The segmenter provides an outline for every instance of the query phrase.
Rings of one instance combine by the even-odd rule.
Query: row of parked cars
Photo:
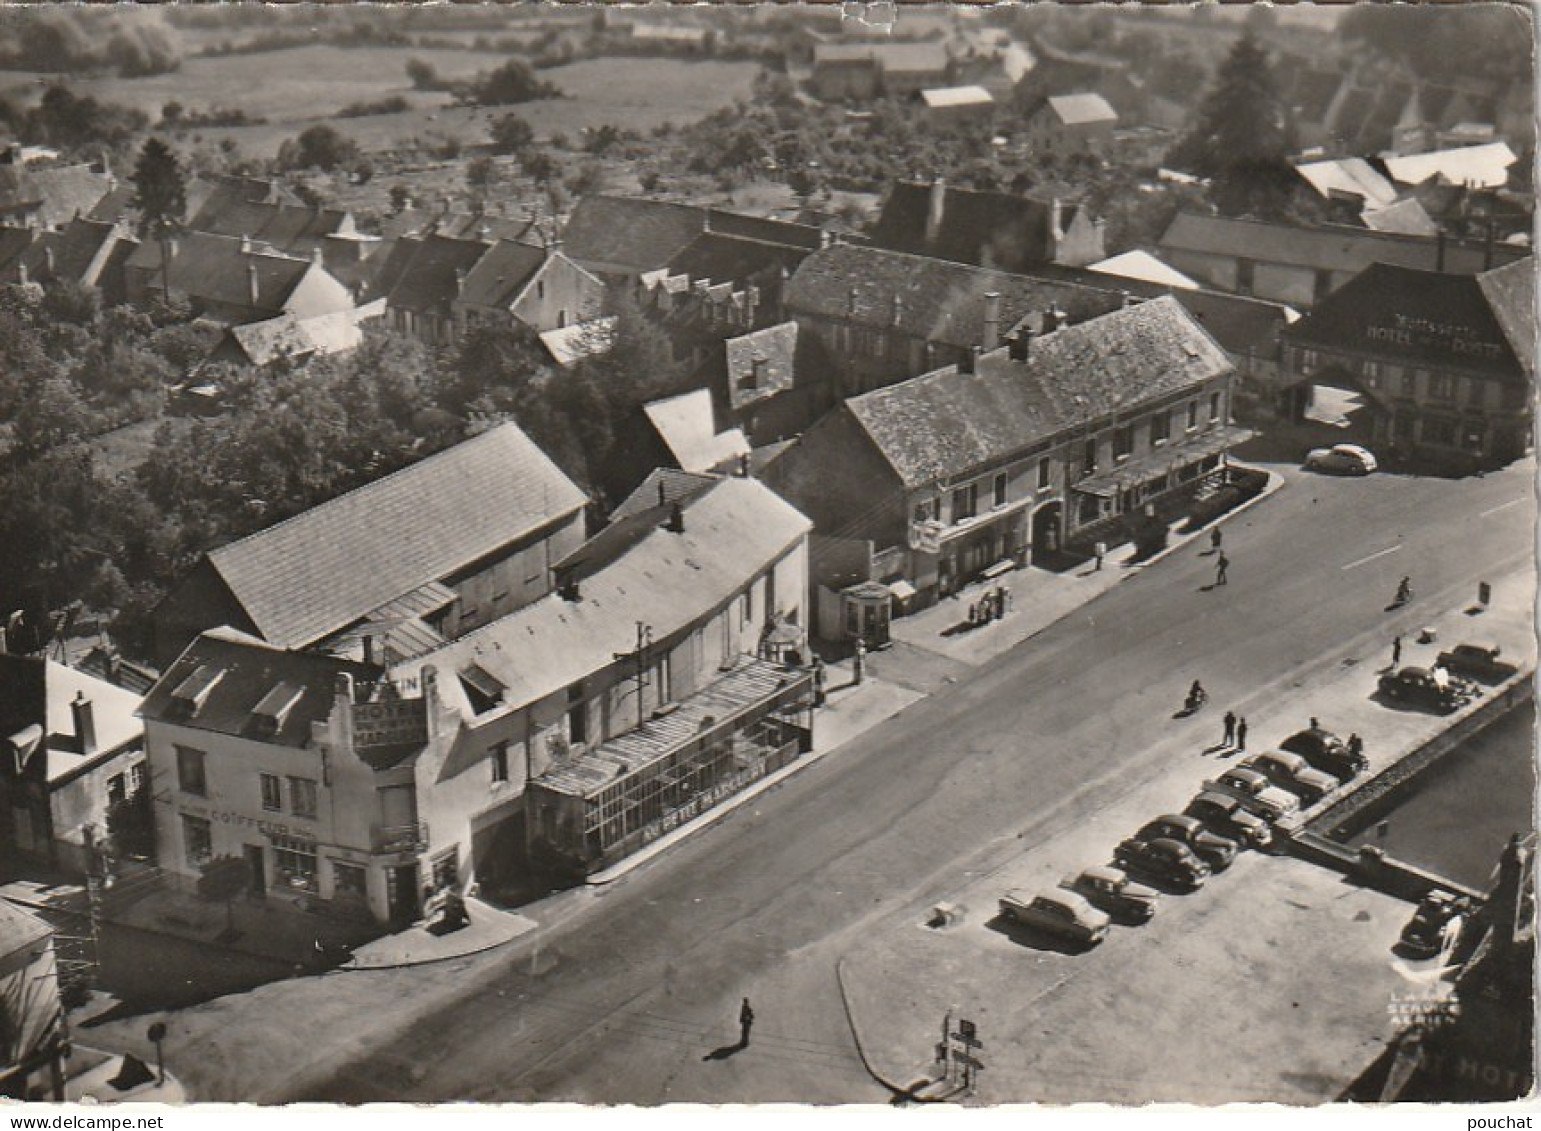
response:
[[[1381,676],[1377,687],[1383,698],[1426,708],[1444,714],[1453,713],[1483,693],[1476,681],[1496,684],[1516,674],[1517,668],[1501,659],[1501,649],[1496,645],[1480,643],[1462,643],[1440,653],[1432,667],[1406,666]]]
[[[1179,893],[1196,892],[1214,873],[1225,870],[1245,848],[1266,848],[1272,841],[1274,824],[1308,806],[1365,771],[1368,763],[1360,749],[1350,747],[1329,731],[1316,725],[1286,739],[1280,750],[1256,754],[1205,783],[1181,814],[1166,814],[1149,822],[1115,848],[1111,865],[1091,867],[1061,881],[1056,891],[1032,895],[1013,889],[998,900],[1003,918],[1088,946],[1102,941],[1115,920],[1130,924],[1144,923],[1155,915],[1162,890]]]

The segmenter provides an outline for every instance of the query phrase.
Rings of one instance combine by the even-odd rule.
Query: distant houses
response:
[[[1101,94],[1087,92],[1046,97],[1039,106],[1028,114],[1023,131],[1026,140],[1034,152],[1061,157],[1105,152],[1111,145],[1119,120],[1118,114]]]

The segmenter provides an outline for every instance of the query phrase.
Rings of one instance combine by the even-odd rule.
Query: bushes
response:
[[[411,103],[403,96],[397,95],[373,101],[357,102],[349,104],[336,112],[338,118],[351,118],[400,113],[411,109]]]
[[[1190,511],[1184,530],[1190,532],[1199,529],[1259,494],[1267,482],[1267,473],[1249,468],[1232,468],[1230,472],[1230,482],[1208,497],[1197,501]]]

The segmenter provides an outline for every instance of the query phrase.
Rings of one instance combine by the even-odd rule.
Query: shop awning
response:
[[[1093,475],[1073,485],[1077,492],[1110,499],[1124,490],[1167,475],[1173,470],[1223,452],[1252,437],[1254,433],[1250,429],[1234,426],[1227,426],[1206,432],[1190,440],[1159,448],[1137,459],[1129,460],[1103,473]]]
[[[1034,497],[1027,497],[989,510],[944,528],[938,536],[938,543],[944,543],[980,531],[1001,520],[1024,511],[1035,502]]]
[[[894,599],[903,601],[915,596],[917,590],[911,583],[903,579],[899,579],[888,583],[889,590]]]

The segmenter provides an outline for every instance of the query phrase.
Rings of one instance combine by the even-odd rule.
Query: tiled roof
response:
[[[586,497],[516,425],[508,423],[208,555],[210,561],[266,640],[282,646],[301,647],[339,630],[396,597],[439,579],[584,506]]]
[[[1047,99],[1048,106],[1063,124],[1070,126],[1085,125],[1117,121],[1118,115],[1102,95],[1095,93],[1078,93],[1076,94],[1052,96]]]
[[[469,274],[488,249],[488,244],[478,240],[460,240],[434,235],[420,238],[403,237],[397,241],[377,280],[377,287],[386,295],[389,308],[448,317],[451,312],[451,304],[458,297],[461,277]]]
[[[352,216],[345,211],[237,199],[228,194],[219,194],[210,198],[188,222],[188,229],[230,236],[243,236],[261,240],[281,250],[309,252],[320,245],[326,235],[353,230]]]
[[[200,301],[244,308],[277,317],[301,281],[314,266],[310,260],[284,256],[256,247],[244,251],[241,239],[187,231],[171,241],[170,287]],[[126,263],[128,270],[145,272],[150,287],[158,290],[161,284],[161,240],[148,238],[137,247]],[[255,301],[251,292],[253,268],[256,274],[257,290]]]
[[[1225,373],[1231,366],[1224,353],[1171,296],[1138,304],[1034,339],[1027,361],[1013,361],[1005,348],[981,356],[972,374],[951,367],[850,399],[845,404],[902,481],[913,488],[987,465],[1064,431],[1189,388]]]
[[[607,266],[640,273],[663,267],[704,230],[703,211],[690,205],[631,198],[594,195],[583,198],[574,210],[563,232],[563,250],[569,257],[585,265]]]
[[[1340,226],[1308,227],[1180,212],[1159,240],[1162,250],[1248,258],[1258,262],[1279,263],[1355,274],[1373,262],[1395,263],[1404,266],[1432,269],[1437,261],[1438,247],[1435,239]],[[1471,274],[1483,269],[1485,249],[1478,243],[1450,240],[1445,241],[1445,270]],[[1510,263],[1526,253],[1496,245],[1494,255]]]
[[[657,468],[650,472],[640,485],[611,512],[610,522],[620,521],[674,502],[685,502],[693,499],[719,480],[721,476],[688,472],[670,468]]]
[[[12,164],[0,164],[0,212],[23,211],[30,211],[40,205],[42,198],[24,166]]]
[[[798,325],[794,320],[725,340],[727,391],[730,404],[736,410],[792,388],[795,377],[795,363],[798,340]]]
[[[1477,281],[1511,348],[1528,373],[1534,375],[1536,368],[1536,337],[1535,262],[1533,258],[1526,258],[1515,263],[1478,275]]]
[[[1534,336],[1532,261],[1528,259],[1482,276],[1454,275],[1374,263],[1316,305],[1312,312],[1288,331],[1289,338],[1299,344],[1368,352],[1427,366],[1445,363],[1517,382],[1529,380],[1517,350]]]
[[[720,432],[716,430],[711,394],[708,390],[702,389],[644,404],[644,412],[678,464],[684,471],[703,472],[718,469],[749,452],[749,445],[742,431],[736,427]]]
[[[656,526],[620,558],[582,580],[577,601],[553,594],[463,637],[397,672],[412,676],[424,662],[442,671],[458,671],[474,663],[505,685],[505,702],[516,705],[534,702],[615,664],[615,654],[634,650],[637,621],[650,624],[654,641],[665,641],[698,624],[809,532],[809,520],[758,481],[725,477],[683,507],[683,532],[675,533]]]
[[[228,332],[250,364],[263,366],[286,357],[298,360],[308,356],[340,353],[357,347],[363,339],[353,311],[342,311],[306,319],[301,319],[287,313],[268,320],[231,327]]]
[[[934,185],[925,183],[903,182],[893,185],[871,234],[872,243],[878,247],[1006,271],[1019,271],[1054,259],[1054,249],[1050,236],[1054,202],[1005,193],[941,186],[941,219],[928,239]],[[1062,206],[1061,225],[1069,225],[1076,213],[1075,204]]]
[[[706,232],[790,248],[817,249],[823,234],[815,227],[666,201],[598,195],[584,197],[573,212],[563,232],[563,251],[568,257],[595,270],[641,274],[666,267]],[[750,249],[737,248],[735,254],[748,254]]]
[[[28,253],[39,236],[33,229],[5,226],[0,226],[0,273],[10,275],[18,264],[27,263],[31,271],[31,259]]]
[[[31,168],[27,172],[33,190],[42,203],[38,213],[38,223],[47,227],[55,227],[66,223],[77,216],[89,214],[114,185],[112,178],[85,165]]]
[[[968,349],[984,340],[986,294],[1000,294],[1001,334],[1028,315],[1040,314],[1056,304],[1075,322],[1121,307],[1124,299],[1117,284],[1109,278],[1107,286],[1004,273],[931,258],[854,245],[836,245],[812,254],[791,278],[784,298],[788,309],[815,318],[830,318],[876,328],[896,327],[908,336]]]
[[[462,302],[481,307],[506,308],[515,300],[546,260],[546,252],[541,249],[504,239],[488,247],[467,273],[459,297]]]
[[[271,744],[303,748],[310,743],[312,724],[326,721],[335,703],[337,676],[344,673],[354,678],[357,687],[378,680],[379,670],[321,653],[289,651],[229,628],[206,631],[189,645],[146,696],[140,713],[145,720],[170,722],[195,729],[255,739]],[[301,693],[276,732],[266,732],[252,712],[280,683]],[[219,675],[201,706],[191,715],[173,699],[178,688],[202,668],[205,680]]]
[[[793,272],[811,252],[807,249],[724,234],[714,230],[699,235],[669,261],[666,268],[669,274],[686,276],[693,280],[708,280],[717,283],[743,284],[782,268]]]

